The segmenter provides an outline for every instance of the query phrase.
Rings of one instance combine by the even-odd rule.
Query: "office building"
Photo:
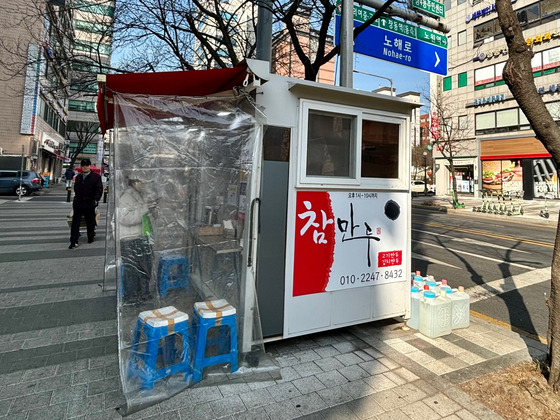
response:
[[[446,22],[452,29],[449,34],[448,51],[448,74],[444,77],[431,75],[431,84],[443,98],[449,98],[456,106],[452,121],[458,127],[467,127],[467,133],[453,159],[458,191],[465,194],[480,196],[481,192],[513,195],[522,193],[526,199],[543,196],[548,193],[558,198],[558,180],[557,169],[541,142],[537,140],[527,120],[502,78],[502,72],[508,56],[507,46],[499,25],[495,4],[491,2],[478,0],[446,0]],[[535,54],[532,62],[534,79],[538,90],[555,120],[560,120],[560,2],[556,0],[512,0],[513,6],[522,25],[524,35]],[[449,162],[443,158],[436,148],[434,166],[438,194],[451,193],[452,183]]]

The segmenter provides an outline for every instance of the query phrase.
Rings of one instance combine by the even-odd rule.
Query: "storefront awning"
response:
[[[97,109],[101,129],[103,134],[113,127],[114,119],[112,98],[113,92],[133,94],[187,96],[205,96],[229,90],[236,86],[242,85],[247,73],[247,65],[244,61],[237,66],[233,68],[170,72],[148,73],[113,74],[106,75],[106,82],[99,85]]]

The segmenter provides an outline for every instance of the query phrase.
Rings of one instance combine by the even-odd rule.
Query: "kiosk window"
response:
[[[315,176],[354,177],[354,168],[353,163],[355,159],[353,148],[354,140],[355,136],[353,132],[355,117],[341,114],[315,111],[310,110],[308,118],[307,149],[306,176]]]
[[[361,169],[361,176],[371,178],[398,178],[399,160],[399,125],[377,121],[362,120],[362,146]]]

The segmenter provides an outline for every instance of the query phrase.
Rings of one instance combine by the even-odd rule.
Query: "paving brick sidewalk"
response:
[[[531,357],[542,357],[546,349],[543,344],[472,317],[470,328],[456,331],[445,337],[430,339],[412,330],[404,329],[399,320],[387,320],[266,344],[266,350],[281,366],[282,380],[189,389],[166,401],[131,415],[126,418],[205,419],[295,419],[496,419],[500,417],[463,393],[456,384]],[[71,207],[65,200],[64,186],[55,185],[40,195],[20,203],[0,196],[0,356],[0,419],[121,419],[116,408],[125,402],[120,388],[116,333],[116,301],[114,291],[101,291],[104,259],[104,225],[99,226],[98,241],[68,251],[69,233],[65,218]]]

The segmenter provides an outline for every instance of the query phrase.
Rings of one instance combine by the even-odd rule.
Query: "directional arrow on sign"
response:
[[[440,62],[440,59],[437,53],[438,52],[434,52],[436,57],[436,62],[434,66],[435,67],[437,67]]]

